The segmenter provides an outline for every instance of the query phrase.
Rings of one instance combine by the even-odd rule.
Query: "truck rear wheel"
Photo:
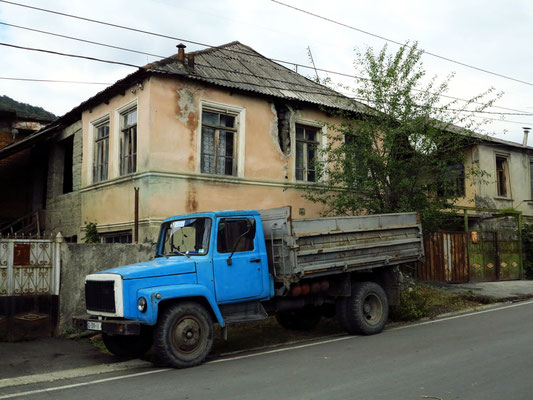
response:
[[[344,315],[339,318],[339,322],[348,333],[368,335],[379,333],[383,330],[388,318],[388,299],[383,289],[377,283],[371,282],[355,282],[352,286],[352,292],[351,296],[341,301],[339,311],[344,311]]]
[[[281,326],[289,330],[306,331],[314,329],[321,319],[321,310],[320,310],[310,306],[295,310],[278,312],[276,314],[276,319]]]
[[[164,363],[177,368],[185,368],[195,366],[202,363],[211,350],[213,343],[213,323],[211,317],[207,311],[202,305],[190,302],[176,304],[170,307],[161,315],[155,331],[154,340],[155,347],[159,358]]]
[[[109,352],[117,356],[126,357],[139,357],[143,355],[151,348],[153,339],[152,334],[152,330],[147,327],[141,327],[141,335],[130,336],[118,335],[114,336],[103,333],[102,338],[104,344]]]

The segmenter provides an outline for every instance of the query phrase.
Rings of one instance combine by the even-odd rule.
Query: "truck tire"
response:
[[[372,282],[354,282],[352,286],[352,292],[351,296],[345,299],[344,312],[344,316],[338,320],[343,319],[346,325],[342,327],[350,334],[359,334],[368,335],[380,333],[383,330],[388,318],[388,300],[386,294],[379,284]]]
[[[304,307],[304,308],[295,310],[278,312],[276,314],[276,319],[281,326],[288,330],[305,331],[314,329],[321,319],[321,310],[311,307]]]
[[[348,331],[347,313],[346,308],[347,310],[347,298],[343,297],[338,297],[336,303],[336,318],[339,325],[343,330]]]
[[[155,330],[154,339],[154,343],[157,354],[160,360],[165,364],[178,368],[185,368],[195,366],[202,363],[211,350],[213,343],[213,322],[211,317],[207,310],[200,304],[192,302],[186,302],[173,305],[166,309],[160,317]]]
[[[102,338],[104,344],[109,352],[117,356],[124,357],[139,357],[143,355],[151,348],[153,340],[152,329],[141,327],[141,335],[130,336],[118,335],[114,336],[103,333]]]

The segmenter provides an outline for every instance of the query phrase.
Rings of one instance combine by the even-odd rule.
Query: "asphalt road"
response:
[[[531,301],[477,313],[393,328],[375,336],[363,337],[342,336],[309,343],[220,359],[192,369],[178,370],[147,368],[32,385],[12,387],[0,390],[0,399],[22,397],[30,399],[132,399],[147,398],[156,400],[169,399],[270,399],[425,399],[512,400],[533,399],[533,303]]]

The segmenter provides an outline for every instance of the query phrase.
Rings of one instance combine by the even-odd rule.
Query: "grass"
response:
[[[321,337],[345,333],[338,324],[335,318],[322,318],[315,330],[304,332],[286,330],[279,325],[273,316],[264,321],[232,325],[228,325],[228,341],[223,340],[222,330],[217,324],[214,334],[214,345],[211,356],[217,356],[222,354],[270,346],[280,345],[291,342],[316,339]],[[423,284],[417,284],[402,293],[400,305],[391,308],[389,319],[393,322],[404,322],[418,320],[424,318],[434,318],[441,314],[458,311],[494,302],[498,300],[487,296],[477,295],[471,293],[451,293],[439,288]],[[107,353],[100,335],[91,338],[92,343],[100,350]]]

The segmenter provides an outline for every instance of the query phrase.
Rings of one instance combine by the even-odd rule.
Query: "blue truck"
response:
[[[415,213],[407,213],[291,220],[291,207],[284,207],[262,211],[253,210],[208,212],[170,217],[162,222],[154,259],[146,262],[114,268],[88,275],[85,282],[86,315],[74,317],[74,325],[78,328],[101,332],[104,344],[111,353],[121,356],[140,356],[154,346],[157,355],[163,363],[180,369],[201,364],[212,349],[214,324],[218,323],[226,337],[228,324],[262,320],[274,315],[279,323],[287,329],[302,330],[313,329],[322,317],[336,317],[341,327],[350,334],[374,334],[382,331],[387,320],[389,307],[399,302],[398,265],[415,262],[424,258],[421,226]]]

